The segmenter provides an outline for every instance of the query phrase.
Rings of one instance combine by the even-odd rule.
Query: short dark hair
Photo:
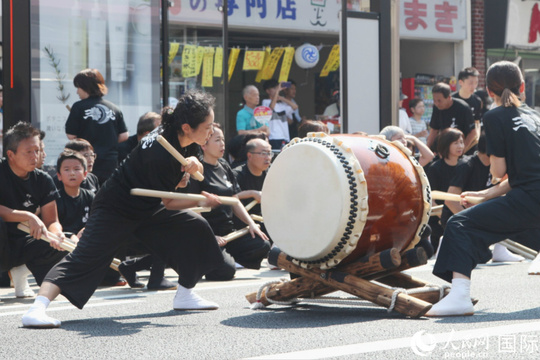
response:
[[[40,133],[39,137],[41,141],[42,140],[45,138],[46,134],[46,132],[42,130],[39,131]]]
[[[67,149],[66,151],[66,149],[58,156],[56,167],[57,173],[60,173],[60,171],[62,164],[65,160],[71,159],[78,160],[82,164],[85,171],[87,170],[87,163],[85,157],[78,152],[73,150]]]
[[[150,132],[155,129],[155,120],[157,119],[161,120],[161,115],[155,112],[147,112],[140,117],[138,122],[137,125],[137,135],[141,136],[142,135],[147,132]]]
[[[265,81],[263,85],[263,90],[265,91],[271,88],[273,88],[279,85],[279,82],[275,79],[270,79],[266,81]]]
[[[94,152],[94,149],[90,142],[84,139],[80,138],[77,138],[72,140],[68,141],[64,147],[66,149],[72,150],[77,152],[81,152],[90,149]]]
[[[303,138],[307,136],[307,133],[312,132],[320,132],[329,133],[329,130],[327,125],[321,121],[317,120],[318,121],[310,120],[306,120],[300,126],[298,130],[298,137]]]
[[[419,98],[414,98],[410,100],[409,101],[409,108],[414,108],[421,102],[423,102],[423,99]]]
[[[467,67],[458,73],[458,81],[461,80],[465,80],[470,77],[472,76],[477,77],[480,75],[477,69],[473,67]]]
[[[73,80],[74,86],[83,90],[91,96],[95,96],[102,97],[106,94],[108,90],[105,84],[105,81],[101,73],[96,69],[85,69],[80,72],[75,76]]]
[[[448,128],[443,130],[438,137],[437,146],[437,151],[439,155],[442,159],[447,158],[449,155],[450,145],[456,141],[460,138],[464,138],[463,133],[459,129],[453,128]]]
[[[441,82],[435,84],[432,89],[432,94],[435,93],[439,93],[443,95],[445,99],[449,97],[451,93],[451,89],[449,85],[445,83]]]
[[[209,93],[204,92],[200,90],[191,90],[183,94],[179,99],[175,109],[173,110],[169,106],[166,111],[162,111],[162,123],[164,138],[170,138],[176,136],[179,134],[183,135],[182,125],[187,124],[193,129],[197,129],[200,124],[203,123],[210,114],[210,111],[215,107],[215,98]]]
[[[29,122],[19,121],[6,132],[4,138],[4,143],[7,151],[11,150],[12,152],[16,153],[18,147],[21,141],[30,138],[37,136],[40,137],[40,130],[33,127]]]

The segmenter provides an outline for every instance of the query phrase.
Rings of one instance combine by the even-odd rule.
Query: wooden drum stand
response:
[[[301,276],[289,281],[273,284],[257,293],[251,293],[246,295],[247,300],[252,304],[254,308],[267,306],[275,302],[282,302],[301,299],[310,299],[341,290],[357,297],[387,308],[389,312],[393,310],[412,318],[418,318],[422,316],[437,302],[449,292],[449,286],[445,285],[441,286],[431,285],[410,275],[402,273],[401,271],[423,265],[427,263],[427,257],[423,248],[413,248],[401,255],[397,249],[393,248],[370,256],[366,256],[353,262],[325,270],[318,268],[307,269],[294,263],[293,259],[279,249],[274,247],[269,254],[268,259],[269,263],[283,269]]]

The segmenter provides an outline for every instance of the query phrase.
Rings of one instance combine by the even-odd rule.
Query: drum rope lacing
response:
[[[391,302],[390,306],[389,306],[387,311],[390,313],[395,307],[398,295],[403,293],[404,294],[410,295],[414,294],[425,293],[436,290],[439,290],[439,301],[443,298],[445,290],[451,288],[451,286],[446,284],[439,285],[431,284],[427,284],[423,287],[410,289],[400,288],[392,288],[394,291],[392,295]]]
[[[356,297],[322,297],[316,298],[312,292],[312,298],[296,298],[286,301],[273,300],[267,296],[267,292],[265,292],[265,298],[269,303],[279,305],[294,305],[300,302],[324,303],[329,304],[341,304],[358,305],[358,301],[362,301],[363,299]],[[387,310],[389,313],[393,311],[397,300],[397,296],[402,293],[408,295],[431,292],[432,291],[439,290],[439,300],[442,299],[446,290],[451,288],[451,286],[446,284],[439,285],[433,284],[427,284],[423,287],[410,289],[400,288],[390,288],[394,291],[391,299],[391,303]],[[256,296],[256,302],[251,305],[251,310],[262,309],[266,307],[262,302],[262,294],[265,289],[270,289],[270,285],[288,282],[287,278],[280,278],[282,279],[267,282],[262,285],[259,289]]]

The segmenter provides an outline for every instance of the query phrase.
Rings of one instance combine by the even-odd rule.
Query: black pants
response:
[[[260,269],[260,265],[263,259],[267,257],[269,251],[271,246],[269,242],[257,236],[253,239],[250,234],[246,234],[246,235],[227,244],[222,250],[223,257],[225,262],[218,268],[206,275],[207,280],[223,281],[230,280],[234,277],[236,270],[236,262],[246,268],[255,269]]]
[[[488,261],[492,256],[489,246],[502,240],[509,239],[520,242],[524,239],[530,239],[529,233],[536,233],[540,226],[540,191],[534,192],[526,192],[517,188],[510,191],[506,195],[469,208],[451,217],[447,224],[437,260],[433,270],[433,274],[447,281],[451,281],[453,272],[457,272],[469,277],[477,264]],[[540,238],[536,238],[536,246],[540,242]]]
[[[90,298],[101,281],[116,252],[126,239],[136,237],[168,264],[180,275],[179,284],[187,288],[193,288],[204,275],[223,263],[223,258],[212,231],[206,220],[199,215],[189,211],[170,211],[162,207],[150,216],[142,218],[128,218],[106,204],[101,204],[92,209],[83,235],[75,251],[67,256],[48,273],[45,280],[58,286],[65,297],[75,306],[82,308]]]
[[[45,241],[41,240],[37,240],[29,236],[13,237],[8,237],[6,227],[6,223],[0,218],[0,243],[3,243],[1,258],[1,265],[4,270],[8,270],[14,267],[26,264],[28,268],[36,280],[37,284],[40,286],[44,278],[51,268],[63,258],[68,253],[64,251],[58,251],[53,248]]]

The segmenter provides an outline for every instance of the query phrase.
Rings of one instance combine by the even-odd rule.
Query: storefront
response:
[[[266,78],[293,79],[297,85],[297,100],[302,118],[315,119],[332,101],[332,92],[339,88],[339,42],[341,1],[318,0],[228,1],[228,16],[223,16],[223,0],[180,0],[169,3],[167,32],[162,27],[161,0],[33,0],[24,3],[3,1],[4,18],[17,20],[3,25],[5,54],[9,54],[3,61],[4,75],[5,112],[12,115],[3,121],[6,128],[21,120],[29,121],[46,132],[47,165],[52,165],[67,140],[64,130],[69,106],[79,99],[72,81],[77,72],[88,67],[99,69],[104,75],[109,91],[105,98],[121,108],[131,134],[135,133],[138,117],[147,111],[159,111],[163,105],[162,94],[168,92],[167,103],[171,103],[187,89],[201,88],[217,97],[216,120],[225,126],[228,138],[234,135],[236,114],[242,100],[241,91],[245,85],[254,84],[260,89],[261,99],[265,97],[262,84]],[[270,70],[247,66],[246,56],[277,51],[282,55],[270,61]],[[317,51],[311,51],[310,56],[319,60],[310,64],[303,64],[296,53],[305,44],[313,44]],[[370,1],[348,0],[348,10],[369,11]],[[163,57],[161,40],[166,32],[168,37],[168,55]],[[167,60],[165,91],[162,79],[163,58]],[[330,56],[334,64],[320,76]]]
[[[512,61],[521,67],[525,77],[526,91],[526,103],[540,111],[540,2],[536,1],[508,0],[495,0],[490,6],[486,6],[485,24],[487,57],[488,65],[500,60]]]
[[[426,112],[424,117],[428,122],[431,115],[432,101],[431,88],[434,83],[444,80],[448,81],[455,85],[457,75],[461,69],[471,64],[471,27],[470,2],[466,0],[400,0],[400,65],[403,91],[409,98],[418,97],[423,98],[426,105]],[[407,108],[407,100],[403,104]]]

